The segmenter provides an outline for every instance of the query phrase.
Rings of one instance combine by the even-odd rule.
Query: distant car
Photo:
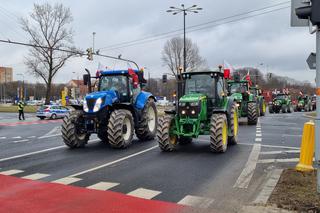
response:
[[[39,107],[36,113],[36,116],[42,120],[46,118],[53,119],[62,118],[66,116],[69,112],[70,110],[67,108],[63,106],[53,105],[44,105],[40,107]]]

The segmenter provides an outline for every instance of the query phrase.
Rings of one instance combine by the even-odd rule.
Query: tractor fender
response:
[[[140,92],[136,99],[135,104],[135,108],[139,110],[142,110],[144,107],[147,101],[147,100],[151,98],[152,99],[156,102],[156,100],[154,96],[151,93],[143,91],[141,92]]]
[[[213,110],[213,114],[220,113],[222,113],[226,115],[228,123],[229,128],[231,126],[229,126],[231,122],[230,123],[230,118],[232,107],[234,103],[235,99],[234,101],[234,98],[228,98],[226,103],[225,104],[224,108],[214,109]]]
[[[69,105],[75,110],[83,110],[83,106],[81,105]]]

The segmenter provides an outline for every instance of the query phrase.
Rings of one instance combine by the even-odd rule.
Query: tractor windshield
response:
[[[247,83],[233,83],[229,84],[229,90],[232,94],[235,93],[243,93],[247,91],[248,90],[248,86]]]
[[[103,76],[100,80],[100,91],[114,90],[118,92],[122,95],[126,96],[128,91],[127,82],[127,77],[123,75],[113,75],[115,76],[109,75],[111,76]]]
[[[214,96],[215,92],[215,78],[211,78],[210,76],[204,74],[202,75],[190,75],[190,77],[186,79],[185,90],[185,94],[197,93],[201,93],[210,96]]]
[[[277,94],[276,99],[286,99],[286,95],[278,95]]]

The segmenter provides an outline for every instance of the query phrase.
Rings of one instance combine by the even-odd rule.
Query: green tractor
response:
[[[283,113],[287,113],[285,112],[291,113],[292,111],[292,104],[290,95],[282,93],[277,93],[272,102],[270,103],[269,108],[269,113],[279,113],[280,111]]]
[[[306,113],[308,111],[312,111],[312,101],[310,97],[306,95],[304,96],[299,96],[298,98],[298,102],[296,106],[295,107],[295,111],[301,112],[303,109]]]
[[[249,125],[256,125],[257,123],[258,118],[260,114],[260,110],[259,106],[260,106],[256,95],[252,94],[249,89],[249,82],[246,80],[241,80],[236,75],[234,80],[229,80],[228,83],[228,93],[234,98],[237,103],[237,104],[239,111],[240,117],[247,117],[247,121]]]
[[[166,111],[164,116],[160,118],[157,131],[157,140],[162,151],[174,151],[179,143],[184,144],[192,142],[192,138],[196,138],[200,135],[210,135],[210,145],[211,151],[221,153],[226,151],[228,145],[237,144],[238,128],[238,110],[233,98],[227,96],[226,87],[226,81],[220,67],[220,70],[215,71],[193,72],[186,72],[179,76],[178,87],[178,103],[174,110]]]
[[[255,87],[251,86],[250,89],[251,95],[252,93],[257,101],[259,107],[260,115],[261,116],[265,116],[267,106],[266,105],[265,100],[263,95],[262,97],[262,93],[261,91],[257,86]]]

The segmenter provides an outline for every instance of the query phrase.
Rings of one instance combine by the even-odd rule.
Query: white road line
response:
[[[53,137],[61,136],[61,133],[52,135],[47,135],[39,137],[37,138],[40,139],[41,139]]]
[[[15,136],[17,137],[12,137],[12,139],[21,139],[23,137],[19,136]]]
[[[5,175],[12,175],[24,172],[23,170],[8,170],[6,171],[0,172],[0,174]]]
[[[261,148],[261,144],[254,144],[254,145],[250,154],[247,162],[242,172],[238,178],[236,182],[233,187],[236,188],[247,188],[250,182],[257,164]]]
[[[282,134],[283,137],[302,137],[302,135],[301,134],[297,135],[289,134]]]
[[[30,137],[26,137],[29,139],[36,138],[36,136],[28,136]]]
[[[301,149],[297,147],[283,146],[271,145],[267,145],[266,144],[262,145],[262,147],[275,148],[279,148],[290,149],[299,150]]]
[[[76,173],[77,174],[70,175],[70,177],[78,176],[83,174],[97,170],[102,168],[107,167],[111,165],[115,164],[128,159],[142,154],[150,151],[156,148],[158,148],[158,145],[152,147],[136,153],[130,155],[107,163],[87,170]]]
[[[101,182],[97,183],[93,185],[87,187],[85,188],[99,190],[104,190],[102,191],[108,190],[118,185],[119,185],[119,183],[107,182]]]
[[[261,130],[256,130],[256,133],[261,133]]]
[[[52,183],[57,183],[61,184],[68,185],[75,182],[82,180],[83,179],[72,177],[66,177],[56,180],[52,181]]]
[[[262,138],[255,138],[256,143],[257,142],[261,142],[262,140]]]
[[[41,137],[39,137],[39,139],[46,138],[49,136],[56,135],[57,135],[57,131],[61,130],[60,129],[60,126],[57,126],[55,127],[47,133]],[[61,135],[60,133],[59,135]]]
[[[17,143],[28,142],[30,140],[26,139],[21,140],[14,141],[11,143]]]
[[[6,137],[0,137],[0,139],[6,139]]]
[[[262,137],[262,134],[256,134],[256,137]]]
[[[214,201],[213,199],[203,197],[187,195],[187,196],[183,198],[183,199],[178,202],[178,204],[183,205],[195,207],[200,208],[209,208],[210,206]]]
[[[63,146],[59,146],[46,149],[38,151],[28,153],[14,156],[0,159],[0,163],[1,162],[5,161],[19,158],[33,155],[46,152],[55,150],[63,148],[66,148],[66,146],[62,145]],[[96,142],[101,140],[98,139],[93,139],[95,140],[91,140],[88,142]]]
[[[262,190],[257,197],[253,203],[256,204],[266,204],[269,198],[275,187],[278,182],[282,172],[282,169],[275,169],[274,171],[273,169],[271,176],[265,184]]]
[[[260,155],[270,155],[279,154],[294,153],[300,153],[300,150],[284,150],[282,151],[272,151],[260,152]]]
[[[133,191],[128,193],[127,195],[128,195],[141,198],[147,199],[151,199],[160,194],[162,192],[160,191],[151,190],[143,188],[139,188]]]
[[[50,176],[49,174],[37,173],[29,175],[28,175],[21,178],[33,180],[37,180]]]
[[[295,162],[299,162],[299,158],[289,158],[285,159],[262,159],[257,162],[259,163],[288,163]]]

